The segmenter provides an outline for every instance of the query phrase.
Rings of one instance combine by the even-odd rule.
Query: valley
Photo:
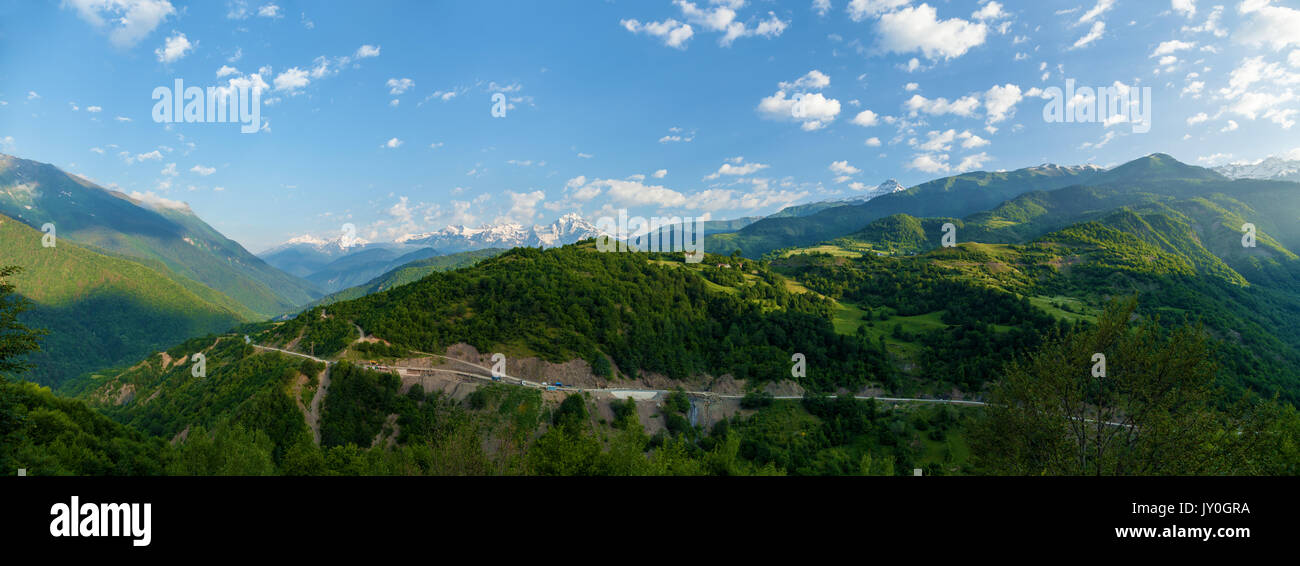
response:
[[[1300,320],[1300,263],[1296,183],[1233,179],[1156,154],[1109,170],[1047,166],[991,175],[966,174],[855,201],[789,210],[709,236],[704,262],[690,263],[674,253],[599,253],[588,231],[556,228],[573,241],[493,248],[498,239],[453,244],[444,233],[440,249],[350,241],[296,241],[266,252],[269,267],[304,282],[317,296],[274,318],[250,312],[218,290],[152,264],[61,242],[58,251],[126,280],[171,289],[182,312],[192,322],[196,305],[226,317],[97,358],[55,379],[62,408],[88,424],[106,417],[124,428],[67,428],[88,451],[117,435],[139,444],[129,465],[159,473],[822,474],[995,473],[986,435],[1002,402],[1004,372],[1044,349],[1112,323],[1120,300],[1132,300],[1132,319],[1174,330],[1197,325],[1213,343],[1214,385],[1224,396],[1204,409],[1217,420],[1265,418],[1256,426],[1294,428],[1300,380],[1300,340],[1276,330]],[[46,266],[37,230],[9,219],[5,261],[25,267],[36,277],[13,278],[15,289],[35,305],[23,318],[67,337],[81,336],[40,305],[58,303],[57,288],[39,283],[63,267]],[[746,247],[768,221],[784,223],[790,245]],[[1241,248],[1239,226],[1248,221],[1259,227],[1257,246]],[[54,459],[45,472],[90,470],[72,460]],[[54,356],[85,347],[79,342],[46,341]],[[1296,466],[1286,449],[1260,466]],[[36,356],[35,380],[60,367]],[[955,246],[940,241],[944,224],[955,225]],[[28,411],[51,400],[25,391]],[[99,293],[130,295],[135,290],[101,284]],[[244,461],[220,463],[232,449],[248,455]],[[1229,465],[1232,451],[1205,457]],[[207,374],[190,375],[200,354]],[[811,445],[790,439],[815,430]],[[21,444],[39,451],[40,435]],[[1120,414],[1105,422],[1128,427]]]

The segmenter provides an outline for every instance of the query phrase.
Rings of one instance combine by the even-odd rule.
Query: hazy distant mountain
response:
[[[268,263],[286,272],[298,277],[307,278],[332,262],[376,245],[360,238],[340,236],[329,240],[307,235],[303,235],[291,239],[281,244],[261,252],[257,255]]]
[[[1300,160],[1286,159],[1272,156],[1262,160],[1253,162],[1236,162],[1212,168],[1214,171],[1232,179],[1247,179],[1278,180],[1300,182]]]
[[[880,194],[865,202],[838,203],[829,206],[821,202],[821,209],[809,214],[783,216],[779,213],[754,223],[734,233],[713,235],[706,239],[705,248],[708,252],[725,254],[738,249],[747,257],[756,258],[770,251],[786,247],[808,245],[828,240],[860,230],[878,218],[903,213],[918,217],[960,217],[996,206],[1004,201],[1034,190],[1049,190],[1088,182],[1107,173],[1103,168],[1092,165],[1070,166],[1044,165],[1011,171],[988,172],[981,171],[940,178],[904,190]],[[1145,172],[1127,170],[1136,178],[1158,178],[1158,171]],[[1191,168],[1213,175],[1209,170]]]
[[[596,236],[598,232],[595,226],[574,212],[565,215],[548,225],[535,225],[530,228],[519,224],[505,224],[483,225],[477,228],[455,225],[434,232],[402,236],[395,241],[400,244],[432,247],[447,253],[492,248],[535,247],[556,247]]]
[[[129,195],[101,187],[83,178],[69,174],[51,165],[0,154],[0,212],[37,229],[46,223],[55,223],[57,237],[148,262],[159,262],[178,275],[199,282],[227,295],[252,311],[264,315],[277,314],[307,302],[318,296],[308,283],[273,267],[224,236],[196,216],[185,203],[138,193]]]
[[[831,208],[842,206],[861,204],[878,197],[906,190],[899,182],[893,179],[888,180],[866,191],[859,195],[843,199],[830,200],[789,206],[765,218],[783,218],[807,216]]]
[[[885,195],[906,190],[907,189],[896,180],[891,178],[871,189],[861,196],[850,198],[849,201],[858,202],[864,202]]]

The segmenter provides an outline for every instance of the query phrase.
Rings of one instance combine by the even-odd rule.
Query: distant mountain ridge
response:
[[[281,271],[263,261],[201,220],[183,203],[146,195],[129,195],[101,187],[81,177],[69,174],[52,165],[0,154],[0,213],[38,229],[45,223],[55,224],[58,237],[87,246],[141,260],[160,262],[177,275],[199,282],[229,296],[256,313],[271,316],[305,303],[320,295],[309,283]]]
[[[438,231],[401,236],[394,241],[399,244],[433,247],[447,253],[451,253],[489,248],[536,247],[548,248],[565,245],[596,236],[599,232],[594,225],[575,212],[562,216],[550,224],[527,227],[518,223],[487,224],[474,228],[458,225],[448,226]]]
[[[707,252],[725,254],[737,249],[747,257],[756,258],[779,248],[808,245],[825,241],[860,230],[874,220],[895,214],[907,214],[918,217],[959,217],[995,207],[1004,201],[1033,190],[1050,190],[1087,182],[1097,176],[1104,174],[1105,170],[1094,165],[1064,166],[1047,164],[1013,171],[989,172],[973,172],[937,179],[900,191],[881,195],[859,204],[835,204],[811,214],[792,216],[774,215],[754,223],[734,233],[714,235],[706,239],[705,248]]]
[[[1216,172],[1229,178],[1237,179],[1283,180],[1287,181],[1300,182],[1300,159],[1287,159],[1275,156],[1270,157],[1254,162],[1235,162],[1211,168]]]

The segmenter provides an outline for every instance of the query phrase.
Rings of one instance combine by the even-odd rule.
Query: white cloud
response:
[[[823,128],[837,117],[841,109],[839,100],[828,98],[820,93],[796,92],[788,95],[788,91],[799,85],[814,89],[819,89],[829,84],[830,78],[815,69],[792,83],[782,82],[778,84],[779,89],[776,93],[761,100],[757,108],[758,112],[765,118],[776,120],[789,120],[801,122],[802,129],[809,131]]]
[[[507,214],[508,219],[516,223],[525,224],[532,222],[537,214],[536,209],[542,202],[545,198],[545,193],[540,190],[530,192],[520,193],[512,191],[506,191],[506,195],[510,198],[511,206]]]
[[[73,7],[81,18],[98,28],[108,28],[110,41],[117,47],[126,48],[134,46],[147,36],[168,17],[177,12],[168,0],[65,0],[62,5]]]
[[[1171,7],[1173,11],[1181,14],[1189,18],[1196,14],[1195,0],[1171,0]]]
[[[829,86],[831,77],[815,69],[792,82],[779,82],[778,87],[783,90],[819,90]]]
[[[930,59],[950,59],[959,57],[972,48],[984,43],[988,29],[984,23],[974,23],[957,18],[938,20],[936,9],[924,3],[918,6],[905,8],[881,15],[877,28],[880,46],[887,51],[902,53],[919,51]]]
[[[297,67],[293,67],[281,73],[275,77],[273,81],[276,91],[286,91],[291,93],[308,85],[309,83],[308,72]]]
[[[1154,57],[1173,54],[1178,51],[1192,49],[1196,47],[1196,42],[1187,42],[1179,40],[1170,40],[1159,43],[1155,50],[1151,53],[1149,57]]]
[[[147,205],[153,208],[162,208],[185,211],[189,209],[188,205],[183,202],[169,199],[160,196],[151,191],[145,192],[134,191],[129,194],[130,197]]]
[[[1102,37],[1105,30],[1105,22],[1101,21],[1096,21],[1093,24],[1088,33],[1081,37],[1072,45],[1072,49],[1076,49],[1084,47]]]
[[[664,178],[669,172],[665,169],[659,169],[652,174],[652,177],[657,178]]]
[[[86,107],[86,111],[92,113],[98,113],[102,111],[102,107],[98,106],[92,106],[94,105]]]
[[[280,7],[275,4],[267,4],[262,6],[258,9],[257,16],[262,17],[276,19],[283,17],[283,13]]]
[[[238,69],[227,65],[223,65],[216,73],[216,77],[220,78],[231,75],[238,75],[239,73]]]
[[[1190,117],[1186,121],[1187,125],[1191,126],[1203,123],[1209,120],[1209,117],[1204,111]]]
[[[820,16],[825,16],[827,12],[831,9],[831,5],[830,0],[812,0],[812,9]]]
[[[201,165],[197,164],[190,169],[191,173],[192,172],[202,176],[208,176],[216,172],[216,168],[212,167],[208,167]]]
[[[1002,5],[999,2],[993,1],[987,3],[975,12],[971,14],[971,18],[976,20],[987,21],[1000,19],[1010,16],[1002,9]]]
[[[749,175],[760,170],[768,168],[770,165],[758,163],[744,163],[743,156],[730,159],[721,165],[717,171],[705,177],[706,180],[716,179],[723,175],[736,176]]]
[[[856,22],[860,22],[868,18],[877,16],[908,4],[910,0],[851,0],[847,6],[846,10],[852,20]]]
[[[694,34],[693,28],[688,24],[670,18],[661,22],[650,22],[643,24],[635,19],[624,19],[619,22],[624,28],[633,33],[643,33],[661,39],[666,46],[681,49],[685,49],[689,40]]]
[[[920,171],[928,173],[937,173],[949,171],[951,168],[947,162],[948,158],[948,154],[920,154],[915,156],[912,160],[904,164],[906,168]]]
[[[752,25],[737,19],[737,12],[746,3],[742,0],[710,0],[711,7],[701,8],[693,2],[686,0],[674,0],[674,4],[681,10],[683,16],[688,23],[699,26],[704,30],[721,33],[718,44],[725,47],[731,45],[737,38],[757,36],[770,38],[781,35],[788,26],[790,22],[779,19],[774,12],[769,11],[766,19],[761,19]]]
[[[854,124],[865,127],[869,127],[877,125],[879,121],[878,115],[874,112],[870,110],[863,110],[856,115],[852,120]]]
[[[1009,83],[1001,86],[995,85],[984,93],[984,104],[987,116],[987,122],[991,124],[998,123],[1015,114],[1015,105],[1024,98],[1018,85]]]
[[[1219,25],[1224,9],[1223,5],[1216,5],[1211,10],[1211,12],[1203,24],[1199,26],[1185,26],[1180,30],[1185,33],[1200,33],[1205,32],[1210,33],[1216,37],[1224,37],[1229,34]]]
[[[160,174],[170,176],[178,176],[179,172],[177,171],[175,163],[168,163],[160,172]],[[92,151],[99,149],[97,148],[93,148]],[[102,154],[102,150],[97,151]]]
[[[1078,21],[1080,23],[1088,23],[1098,18],[1113,7],[1115,3],[1115,0],[1098,0],[1097,4],[1082,15]]]
[[[182,58],[190,52],[197,44],[197,42],[192,44],[187,38],[184,33],[179,32],[175,32],[165,40],[164,46],[155,50],[158,61],[165,63],[171,63]]]
[[[955,168],[957,172],[964,172],[983,168],[985,162],[990,159],[989,155],[984,152],[979,152],[981,153],[969,155],[963,158]]]
[[[364,44],[356,51],[353,57],[358,59],[365,58],[376,57],[380,55],[380,47]]]
[[[415,85],[414,82],[411,78],[403,78],[399,79],[395,78],[391,78],[387,80],[386,85],[390,90],[390,94],[395,95],[401,95]]]
[[[1223,133],[1234,131],[1238,129],[1240,125],[1236,121],[1232,120],[1227,120],[1227,125],[1219,131]]]
[[[967,149],[977,148],[989,145],[991,142],[967,130],[958,135],[958,139],[963,140],[960,147]]]
[[[394,137],[384,143],[381,147],[388,148],[397,148],[401,146],[404,142],[398,138]]]
[[[865,140],[864,144],[869,147],[881,147],[881,140],[877,137],[872,137]]]
[[[1300,10],[1286,7],[1272,5],[1269,0],[1244,0],[1239,4],[1238,11],[1250,18],[1234,33],[1234,38],[1245,43],[1257,45],[1266,45],[1275,50],[1280,50],[1290,45],[1300,45]]]
[[[915,116],[922,112],[931,115],[953,114],[966,117],[972,116],[980,104],[979,99],[973,96],[965,96],[951,102],[944,98],[929,99],[919,94],[915,94],[905,102],[904,106]]]
[[[831,171],[840,175],[853,175],[858,173],[862,170],[848,164],[847,160],[832,162],[828,168]]]
[[[927,133],[928,140],[919,145],[919,149],[929,152],[949,151],[951,147],[951,144],[956,137],[956,131],[952,129],[944,131],[931,131]]]

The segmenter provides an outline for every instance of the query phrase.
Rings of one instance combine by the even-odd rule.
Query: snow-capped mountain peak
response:
[[[475,228],[452,224],[438,231],[405,235],[394,240],[400,244],[433,247],[447,253],[494,247],[507,248],[524,246],[531,247],[554,247],[568,244],[597,235],[596,227],[575,213],[563,215],[551,224],[528,227],[515,223],[485,224]]]
[[[856,202],[865,202],[884,195],[906,190],[899,182],[891,178],[871,189],[859,196],[849,199]]]
[[[1285,159],[1274,155],[1264,159],[1252,162],[1246,161],[1235,162],[1213,168],[1214,171],[1233,179],[1255,179],[1300,181],[1300,160]]]

